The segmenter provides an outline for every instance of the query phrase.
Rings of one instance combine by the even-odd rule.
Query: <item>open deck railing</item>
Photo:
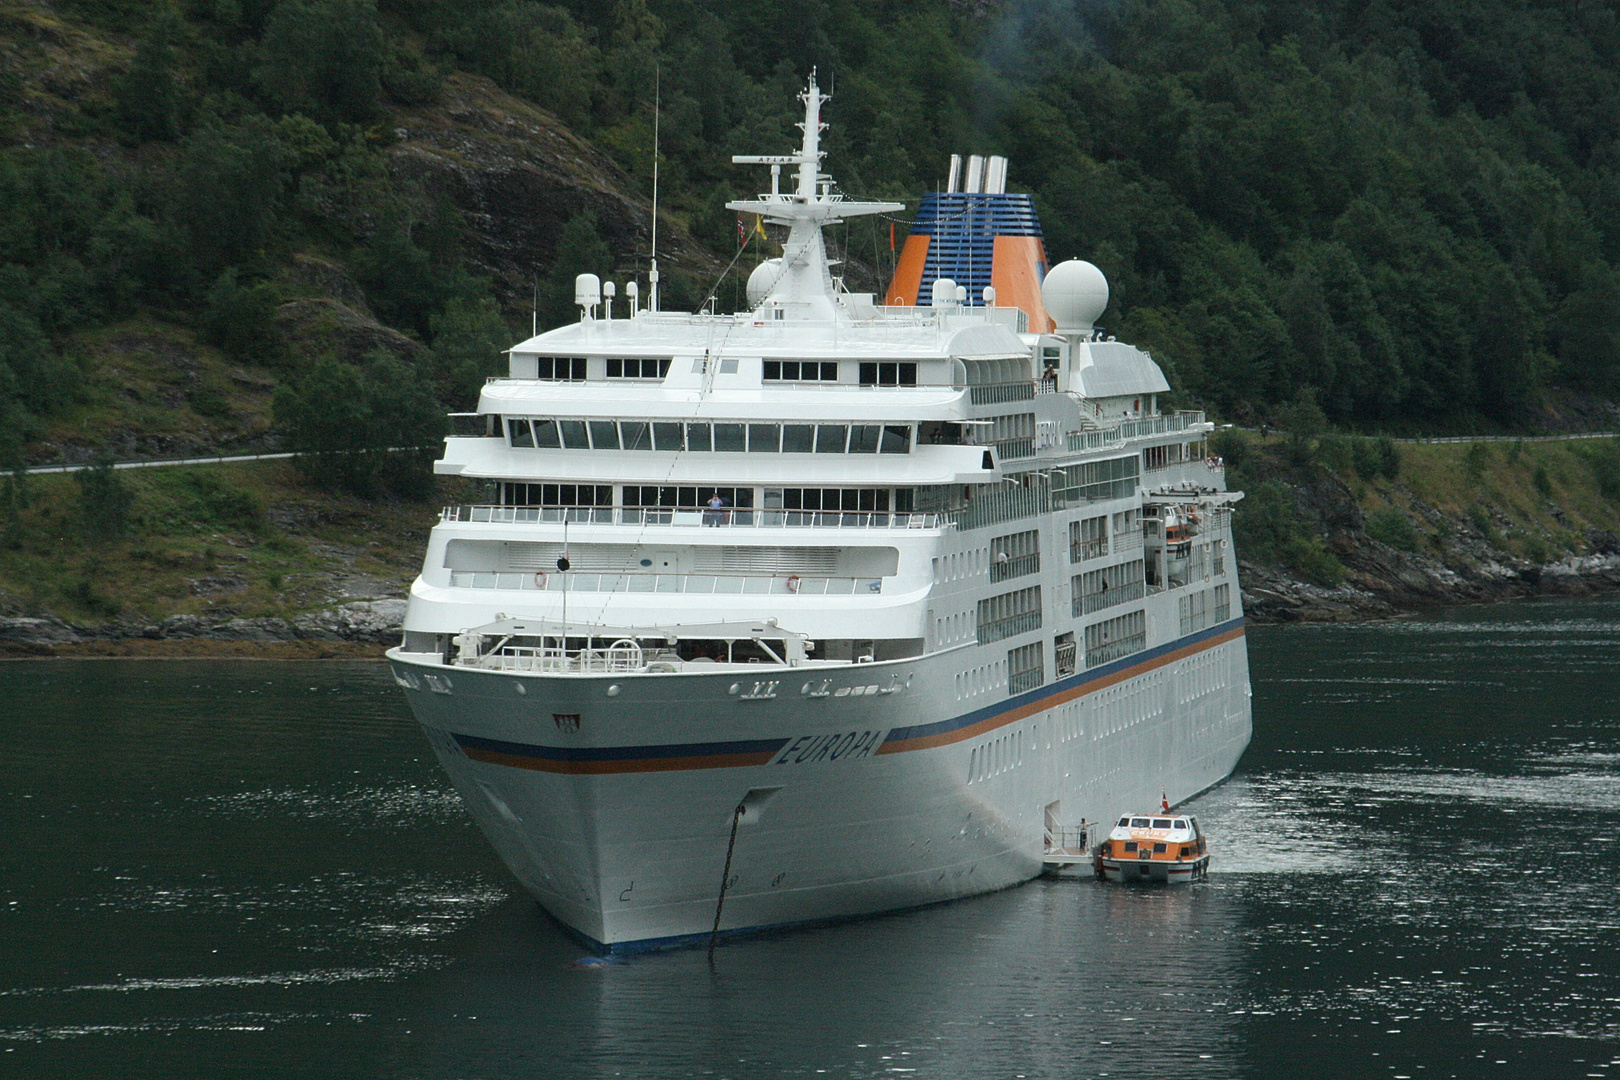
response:
[[[730,594],[745,595],[869,595],[882,593],[882,578],[776,576],[581,572],[572,570],[566,573],[554,571],[451,571],[450,587],[545,592]]]
[[[728,528],[779,528],[933,529],[951,525],[951,515],[935,513],[825,512],[743,509],[580,507],[526,507],[479,505],[446,506],[441,513],[441,521],[512,524],[552,524],[571,523],[617,525],[662,525]]]

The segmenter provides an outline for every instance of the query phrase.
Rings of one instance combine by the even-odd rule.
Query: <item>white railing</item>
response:
[[[560,672],[601,673],[634,672],[645,669],[643,652],[638,646],[630,643],[602,649],[582,649],[566,650],[559,646],[535,647],[506,646],[487,654],[459,661],[462,665],[494,670],[555,673]]]
[[[749,595],[869,595],[882,593],[882,578],[771,576],[579,572],[581,571],[451,571],[450,587],[461,588],[553,592],[726,594]]]
[[[921,529],[948,527],[952,516],[936,513],[824,512],[745,509],[571,507],[524,507],[481,505],[446,506],[441,512],[441,521],[512,524],[560,524],[564,522],[613,525],[670,525],[687,527]]]
[[[1029,381],[975,385],[968,387],[971,404],[996,404],[1033,399],[1036,394],[1036,383]]]
[[[1134,600],[1141,599],[1145,594],[1145,582],[1137,581],[1072,598],[1072,616],[1077,617]]]
[[[1086,656],[1086,665],[1088,669],[1131,655],[1145,648],[1145,632],[1131,635],[1087,649]]]

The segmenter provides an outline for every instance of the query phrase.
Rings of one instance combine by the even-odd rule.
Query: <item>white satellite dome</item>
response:
[[[1097,320],[1106,308],[1109,300],[1109,287],[1104,273],[1093,264],[1082,260],[1068,260],[1050,269],[1042,285],[1042,300],[1047,313],[1053,318],[1058,334],[1088,336]]]
[[[782,258],[772,258],[762,262],[751,272],[746,285],[747,302],[750,308],[757,308],[767,297],[780,276],[782,267]]]

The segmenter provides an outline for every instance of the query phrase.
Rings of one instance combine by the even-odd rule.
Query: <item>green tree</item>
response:
[[[124,136],[133,143],[152,140],[169,141],[179,138],[181,123],[182,85],[176,71],[177,64],[174,43],[183,31],[184,24],[173,10],[166,7],[158,13],[146,35],[139,41],[129,72],[115,83],[114,92]]]
[[[612,252],[597,230],[595,215],[586,210],[572,216],[564,226],[559,236],[541,314],[543,326],[556,326],[577,320],[579,310],[574,306],[575,280],[578,275],[590,272],[605,277],[613,267]]]
[[[259,259],[277,221],[276,210],[287,181],[285,169],[288,154],[272,122],[262,116],[248,116],[240,124],[206,123],[185,141],[173,174],[168,213],[175,229],[185,240],[194,269],[208,280],[232,265],[242,265]]]
[[[256,73],[259,84],[283,111],[304,113],[325,123],[343,122],[368,123],[377,117],[382,72],[386,55],[374,0],[280,0],[267,19],[261,49],[263,60]]]
[[[240,283],[237,268],[231,267],[222,274],[209,291],[201,322],[205,338],[239,363],[269,364],[279,359],[281,345],[275,322],[275,312],[282,299],[280,291],[274,284],[263,281],[245,285]]]
[[[301,380],[278,388],[273,405],[276,422],[286,434],[288,447],[298,454],[297,467],[315,483],[370,497],[383,491],[407,497],[421,497],[432,489],[431,464],[445,429],[445,419],[428,380],[414,368],[381,350],[368,353],[361,365],[346,364],[329,357],[319,360]]]
[[[435,371],[439,384],[445,388],[447,401],[458,407],[474,408],[486,377],[501,373],[504,365],[502,354],[511,344],[511,336],[493,300],[487,297],[470,300],[458,297],[450,300],[442,314],[433,320],[434,333],[432,351]]]

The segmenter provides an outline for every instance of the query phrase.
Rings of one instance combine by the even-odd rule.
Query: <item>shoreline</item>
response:
[[[1620,555],[1573,558],[1540,567],[1491,566],[1466,577],[1424,560],[1411,560],[1411,565],[1372,564],[1355,567],[1344,584],[1331,588],[1309,584],[1271,567],[1241,564],[1245,623],[1252,626],[1375,623],[1455,609],[1525,601],[1598,599],[1620,595]],[[404,600],[364,601],[296,619],[230,619],[205,627],[195,616],[173,617],[158,626],[75,625],[53,617],[0,618],[0,661],[59,659],[100,659],[300,661],[314,660],[379,661],[400,636],[400,626],[386,617],[396,609],[402,617]]]

